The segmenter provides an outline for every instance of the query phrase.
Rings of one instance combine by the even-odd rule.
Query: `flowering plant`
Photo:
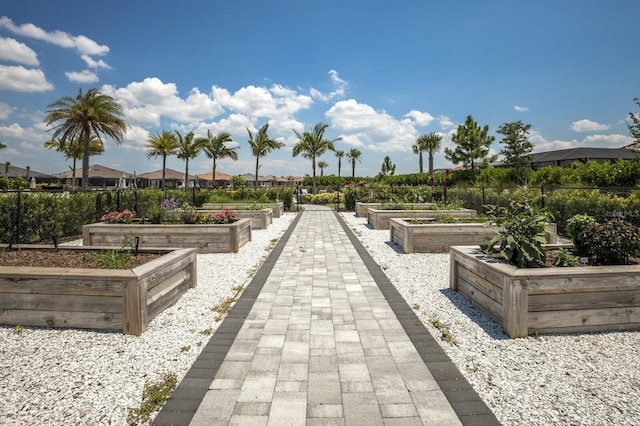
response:
[[[195,223],[198,224],[208,224],[213,223],[213,216],[207,213],[196,213],[195,218]]]
[[[134,213],[128,210],[129,209],[124,209],[122,212],[114,211],[103,214],[100,218],[101,222],[112,223],[132,223],[134,217],[135,217]]]
[[[234,222],[237,215],[238,214],[234,211],[229,209],[225,209],[225,210],[218,212],[213,218],[212,223],[217,224],[227,224],[232,223]]]

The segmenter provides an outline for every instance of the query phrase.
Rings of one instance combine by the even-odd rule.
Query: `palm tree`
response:
[[[171,131],[164,130],[160,133],[158,133],[147,140],[147,158],[162,156],[162,189],[165,189],[166,161],[167,156],[176,154],[179,148],[178,142],[175,136]]]
[[[356,148],[352,148],[346,155],[350,162],[352,167],[352,179],[356,178],[355,177],[355,168],[356,162],[361,162],[360,158],[362,153],[357,149]]]
[[[341,173],[341,166],[342,158],[344,158],[345,154],[345,152],[341,150],[337,150],[336,152],[335,150],[335,155],[338,159],[338,177],[340,177]]]
[[[215,186],[215,178],[217,166],[217,159],[231,158],[234,162],[238,160],[237,147],[228,147],[226,142],[234,142],[230,134],[225,132],[218,133],[215,137],[212,135],[210,130],[207,130],[207,137],[198,138],[198,141],[202,141],[203,146],[202,148],[208,158],[213,159],[212,176],[212,186]]]
[[[57,139],[50,140],[44,143],[44,147],[48,149],[53,149],[64,154],[65,160],[73,159],[72,176],[72,189],[75,189],[76,181],[76,161],[83,158],[84,149],[83,142],[80,138],[74,138],[68,144],[63,144]],[[89,156],[99,155],[103,153],[105,149],[104,145],[100,141],[97,136],[92,135],[90,139],[89,150]]]
[[[428,152],[429,156],[429,172],[430,176],[433,176],[433,159],[434,153],[438,151],[440,147],[442,139],[442,135],[432,132],[431,133],[419,136],[416,141],[416,142],[412,147],[414,153],[419,155],[419,163],[420,173],[423,173],[423,161],[422,152]]]
[[[50,108],[44,122],[48,126],[58,122],[53,129],[52,139],[59,138],[62,147],[76,138],[80,138],[83,142],[82,185],[83,190],[88,189],[89,179],[89,164],[91,136],[96,135],[102,144],[101,135],[109,136],[119,145],[121,144],[128,125],[121,117],[123,113],[122,108],[112,97],[104,94],[95,88],[88,90],[84,95],[81,88],[75,98],[67,96],[62,97],[47,107]]]
[[[256,158],[255,182],[254,184],[256,189],[258,185],[259,158],[264,156],[273,150],[281,148],[285,146],[285,143],[270,139],[267,133],[269,124],[265,123],[259,130],[254,137],[250,130],[247,127],[247,131],[249,135],[249,144],[253,154]]]
[[[324,169],[328,168],[329,164],[325,161],[319,161],[317,165],[321,172],[321,176],[322,178],[323,174]]]
[[[194,132],[187,133],[184,137],[177,131],[176,130],[178,148],[177,153],[177,158],[185,160],[185,190],[188,190],[189,184],[189,159],[196,158],[203,147],[204,143],[196,139],[194,141],[195,136]]]
[[[324,134],[329,125],[325,123],[317,123],[310,132],[304,132],[301,136],[296,130],[292,129],[298,138],[298,142],[293,148],[293,156],[295,157],[301,154],[304,158],[311,159],[312,163],[312,193],[316,194],[316,159],[324,154],[328,150],[335,151],[334,143],[342,138],[336,138],[332,140],[326,139],[324,138]]]

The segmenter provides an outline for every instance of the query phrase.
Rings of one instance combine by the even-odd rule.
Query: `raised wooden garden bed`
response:
[[[85,328],[107,330],[121,330],[125,334],[140,335],[145,331],[153,318],[177,301],[187,290],[197,285],[197,270],[196,253],[194,249],[158,250],[165,255],[130,270],[92,269],[43,267],[10,267],[0,266],[0,324],[65,328]],[[96,247],[60,247],[59,250],[103,250]],[[21,246],[20,250],[29,250],[28,246]],[[31,247],[41,249],[42,245]]]
[[[380,209],[385,203],[375,203],[359,202],[355,202],[355,210],[356,216],[361,217],[367,217],[367,210],[370,208],[376,209]],[[434,208],[435,204],[433,203],[403,203],[403,206],[413,209],[430,209]]]
[[[259,208],[272,208],[273,212],[273,218],[280,218],[284,213],[284,202],[275,202],[273,203],[260,203],[256,204],[240,203],[204,203],[202,207],[203,210],[214,210],[218,211],[226,209],[238,210],[242,210],[251,208],[255,206]]]
[[[640,265],[592,266],[556,268],[520,268],[501,262],[482,253],[477,246],[455,246],[450,248],[450,288],[463,294],[475,306],[502,325],[504,332],[511,337],[525,337],[532,334],[566,333],[640,329]]]
[[[96,223],[83,226],[83,246],[101,246],[122,247],[125,238],[139,237],[139,247],[169,247],[196,248],[200,253],[218,252],[238,252],[242,246],[251,240],[251,219],[239,219],[229,224],[144,224]]]
[[[236,217],[240,219],[242,218],[251,220],[251,228],[254,230],[261,229],[265,229],[273,223],[273,209],[269,207],[258,210],[254,209],[243,210],[239,209],[235,209],[232,211],[236,212]],[[213,216],[221,210],[210,210],[202,209],[197,212],[209,214]]]
[[[402,247],[405,253],[444,252],[454,245],[485,244],[487,237],[492,237],[500,228],[496,226],[487,226],[482,223],[430,223],[412,224],[409,218],[390,218],[390,240]],[[553,244],[557,243],[557,224],[548,224],[546,237],[547,243]]]
[[[446,215],[458,218],[469,218],[475,216],[477,211],[468,209],[444,210],[436,210],[432,209],[422,210],[379,210],[369,208],[367,212],[368,224],[377,230],[390,228],[390,218],[434,218],[438,215]]]

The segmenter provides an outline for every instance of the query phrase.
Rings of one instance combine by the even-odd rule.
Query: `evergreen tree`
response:
[[[445,157],[450,161],[456,165],[462,163],[463,166],[471,172],[472,176],[475,176],[476,166],[485,166],[490,162],[495,160],[495,156],[488,157],[490,145],[496,138],[488,135],[489,130],[489,126],[479,127],[470,114],[466,119],[464,125],[459,125],[456,132],[452,136],[452,141],[457,145],[455,149],[445,148]]]
[[[386,176],[391,176],[395,174],[396,165],[392,163],[389,156],[385,156],[381,168],[381,175]]]
[[[521,120],[515,122],[505,123],[498,128],[497,133],[504,135],[503,139],[499,142],[505,146],[500,152],[504,157],[504,162],[509,166],[515,168],[516,183],[520,184],[520,169],[526,166],[531,160],[533,147],[532,143],[528,140],[527,136],[532,126],[531,124],[523,124]]]

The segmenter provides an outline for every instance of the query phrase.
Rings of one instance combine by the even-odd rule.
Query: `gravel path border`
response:
[[[341,215],[436,338],[442,333],[430,323],[434,317],[447,327],[457,346],[441,340],[441,346],[504,425],[537,425],[560,424],[583,425],[634,425],[640,423],[640,371],[639,362],[640,332],[617,332],[542,336],[538,338],[509,339],[495,322],[481,314],[462,297],[448,289],[449,254],[403,254],[401,249],[389,241],[389,230],[375,231],[366,226],[366,220],[347,212]],[[273,239],[281,236],[296,215],[288,212],[265,230],[254,230],[252,241],[237,254],[198,254],[198,287],[188,292],[173,306],[154,319],[148,331],[139,337],[91,330],[27,328],[18,333],[14,327],[0,326],[0,425],[64,424],[93,425],[102,424],[125,425],[128,409],[139,406],[144,383],[158,381],[166,372],[175,372],[179,379],[185,375],[210,337],[205,332],[218,328],[211,307],[235,293],[234,288],[249,283],[250,273],[265,259]]]
[[[27,326],[20,332],[14,327],[0,325],[0,425],[126,425],[129,408],[139,408],[145,382],[158,382],[165,373],[173,372],[181,381],[219,324],[211,308],[223,300],[236,294],[235,288],[246,285],[275,244],[273,240],[281,237],[295,217],[295,213],[286,213],[266,229],[252,231],[252,241],[243,246],[239,253],[220,253],[198,254],[198,286],[184,294],[177,303],[157,316],[150,324],[148,331],[139,337],[95,330],[37,328]]]
[[[437,340],[442,336],[442,331],[432,325],[432,319],[437,318],[448,330],[456,345],[441,339],[441,346],[490,408],[503,425],[541,425],[558,424],[581,425],[636,425],[640,423],[640,371],[638,351],[640,347],[640,332],[611,332],[556,335],[511,339],[502,332],[500,325],[479,312],[464,297],[449,289],[449,255],[425,253],[404,254],[400,247],[389,241],[389,231],[369,229],[366,219],[347,212],[342,216],[405,299]]]

